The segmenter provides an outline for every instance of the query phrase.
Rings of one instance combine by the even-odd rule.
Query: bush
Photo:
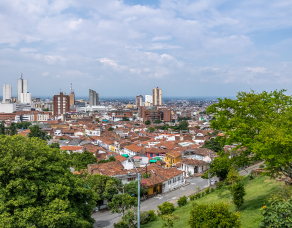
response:
[[[195,197],[196,195],[196,199],[202,198],[201,197],[201,193],[196,193]]]
[[[201,197],[205,197],[203,196],[207,193],[204,192],[201,192]]]
[[[244,187],[242,184],[238,184],[234,186],[232,190],[233,200],[234,204],[237,206],[238,210],[240,207],[244,202],[243,196],[244,197],[246,195]]]
[[[189,196],[190,201],[194,201],[196,199],[196,195],[193,195]]]
[[[262,213],[264,217],[264,218],[260,224],[260,227],[291,227],[292,221],[292,212],[291,214],[292,208],[292,199],[287,200],[271,198],[267,206],[263,206]]]
[[[205,190],[205,194],[209,194],[210,193],[210,189],[208,188]]]
[[[179,207],[183,206],[187,204],[187,197],[185,196],[181,197],[180,197],[177,202]]]
[[[151,221],[154,221],[157,216],[154,210],[148,210],[150,211],[145,211],[141,212],[140,216],[140,220],[141,224],[146,224]]]
[[[171,214],[173,211],[174,213],[175,208],[173,203],[165,202],[163,204],[158,206],[159,212],[160,215],[164,215]]]
[[[190,212],[190,218],[189,222],[188,222],[191,228],[203,227],[206,228],[222,227],[227,228],[238,228],[240,227],[239,214],[238,212],[234,213],[235,212],[229,212],[229,207],[227,204],[223,203],[216,203],[212,204],[193,204],[193,206]]]
[[[222,181],[218,182],[216,184],[216,189],[220,189],[226,184]]]
[[[114,223],[114,228],[129,228],[129,224],[126,222],[122,220],[121,219],[118,223]]]
[[[260,168],[264,168],[265,167],[262,163],[259,167]]]
[[[211,192],[214,192],[215,190],[215,188],[211,188]]]

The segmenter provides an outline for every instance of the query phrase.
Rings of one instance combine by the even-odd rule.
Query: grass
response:
[[[246,175],[242,182],[245,186],[246,194],[244,198],[244,203],[241,208],[241,217],[240,217],[242,228],[256,228],[260,227],[260,223],[263,217],[260,210],[264,204],[266,199],[272,194],[276,192],[280,185],[283,185],[283,183],[278,183],[274,180],[269,180],[269,178],[264,176],[258,176],[251,180]],[[222,192],[216,191],[194,201],[188,201],[187,205],[181,207],[177,207],[174,213],[175,214],[180,216],[180,220],[174,220],[174,227],[185,228],[189,228],[188,222],[189,218],[189,213],[192,207],[192,202],[200,203],[204,203],[208,204],[213,203],[223,202],[230,203],[230,196],[228,191]],[[141,228],[159,228],[163,226],[163,222],[159,216],[156,220],[145,225],[142,225]],[[230,211],[236,211],[235,204],[231,203]]]

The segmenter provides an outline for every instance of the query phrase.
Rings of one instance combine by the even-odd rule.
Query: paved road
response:
[[[167,201],[175,204],[178,198],[185,195],[188,196],[196,192],[198,185],[202,189],[208,187],[208,180],[203,179],[199,177],[191,179],[186,179],[189,184],[179,189],[163,194],[158,195],[155,197],[145,201],[141,202],[141,211],[152,210],[150,209],[157,210],[157,206],[162,204],[162,203]],[[94,218],[96,222],[93,227],[100,228],[113,228],[113,224],[121,220],[121,215],[117,214],[111,214],[109,210],[103,210],[93,214],[91,218]],[[263,162],[262,162],[250,167],[245,170],[240,171],[240,175],[246,175],[250,174],[251,170],[259,167]]]
[[[150,209],[157,210],[157,206],[162,204],[162,203],[167,201],[172,203],[176,203],[177,199],[180,197],[185,195],[188,196],[192,194],[196,191],[198,185],[201,189],[208,187],[208,180],[203,179],[199,177],[191,179],[187,179],[187,182],[189,182],[189,184],[178,189],[164,194],[160,194],[155,197],[142,202],[141,205],[141,211],[152,210]],[[102,210],[102,211],[97,212],[92,215],[92,218],[94,218],[96,222],[93,227],[102,228],[111,228],[113,227],[113,223],[117,223],[121,218],[121,215],[117,214],[111,214],[110,211],[106,210]]]

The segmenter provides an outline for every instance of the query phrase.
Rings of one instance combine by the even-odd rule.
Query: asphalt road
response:
[[[157,206],[162,204],[162,203],[167,201],[176,204],[177,199],[182,196],[188,196],[196,192],[198,185],[200,189],[208,188],[208,180],[203,179],[199,177],[191,179],[186,180],[189,184],[173,191],[166,193],[158,195],[155,197],[142,202],[140,210],[142,211],[151,210],[157,210]],[[94,225],[95,228],[113,228],[113,224],[118,222],[121,218],[121,214],[113,214],[108,210],[102,210],[91,215],[96,221]],[[258,168],[263,162],[261,162],[244,170],[240,171],[240,175],[246,175],[250,174],[251,170]]]

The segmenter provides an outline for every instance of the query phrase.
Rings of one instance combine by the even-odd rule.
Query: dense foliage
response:
[[[132,196],[138,196],[138,181],[132,181],[124,185],[124,192],[127,193]],[[145,185],[145,184],[140,183],[140,196],[143,196],[148,190],[146,186]]]
[[[175,208],[174,204],[166,201],[167,202],[162,203],[161,205],[157,206],[159,211],[158,213],[161,215],[173,214],[172,213],[174,212]]]
[[[46,140],[50,139],[50,135],[49,137],[46,132],[41,130],[38,125],[34,125],[33,127],[29,127],[30,131],[28,135],[28,137],[32,138],[33,137],[40,138],[38,139]]]
[[[232,195],[234,204],[236,205],[238,209],[239,209],[244,202],[244,197],[246,194],[244,187],[241,183],[234,185],[232,189]]]
[[[32,124],[29,122],[19,122],[21,123],[16,123],[16,128],[19,129],[28,129],[28,127]]]
[[[106,163],[111,162],[116,160],[114,156],[111,156],[107,159],[98,161],[98,163]],[[96,161],[96,158],[95,159]]]
[[[223,155],[219,157],[215,157],[213,161],[210,165],[210,169],[202,175],[202,178],[207,179],[208,179],[208,172],[210,172],[210,177],[212,177],[216,176],[221,180],[225,180],[227,177],[229,171],[230,171],[232,162],[229,158],[228,155]]]
[[[69,170],[70,162],[65,157],[64,152],[48,147],[45,141],[34,138],[27,139],[21,136],[0,136],[0,227],[26,227],[30,228],[41,227],[91,227],[94,221],[91,217],[91,213],[96,201],[95,196],[91,190],[85,187],[85,181],[72,173]]]
[[[190,212],[190,217],[189,224],[191,228],[202,228],[200,227],[209,228],[219,227],[230,228],[236,228],[240,227],[239,214],[240,213],[237,213],[229,212],[229,207],[227,204],[223,203],[215,203],[210,205],[206,204],[194,204],[193,207]]]
[[[164,222],[162,227],[170,228],[174,227],[174,220],[180,219],[180,216],[173,214],[167,214],[162,216],[162,220],[164,221],[166,222]]]
[[[183,206],[187,204],[187,197],[185,196],[183,196],[179,198],[177,202],[177,203],[179,207]]]
[[[79,171],[82,169],[87,169],[87,165],[89,164],[93,164],[97,163],[97,159],[96,158],[93,154],[93,153],[86,151],[85,151],[81,153],[77,153],[69,152],[71,153],[67,155],[67,159],[71,162],[71,167],[72,165],[75,169],[75,170]]]
[[[235,160],[239,166],[250,163],[252,160],[265,159],[266,168],[272,177],[280,171],[292,178],[292,161],[291,157],[292,141],[292,109],[291,105],[292,101],[291,97],[284,94],[285,90],[277,91],[257,93],[253,91],[249,92],[239,92],[236,100],[228,99],[219,99],[218,103],[209,106],[207,110],[209,114],[213,114],[215,118],[211,123],[211,127],[224,132],[224,137],[221,137],[221,145],[237,145],[234,149],[235,156]]]
[[[201,147],[203,148],[207,148],[215,152],[218,152],[223,151],[223,148],[220,143],[213,138],[212,137],[209,141],[205,141],[203,146]]]
[[[110,209],[112,213],[122,213],[124,216],[126,211],[127,210],[135,206],[137,206],[137,199],[136,197],[132,197],[127,193],[123,193],[117,195],[117,194],[113,196],[112,201],[107,203],[108,208]]]

